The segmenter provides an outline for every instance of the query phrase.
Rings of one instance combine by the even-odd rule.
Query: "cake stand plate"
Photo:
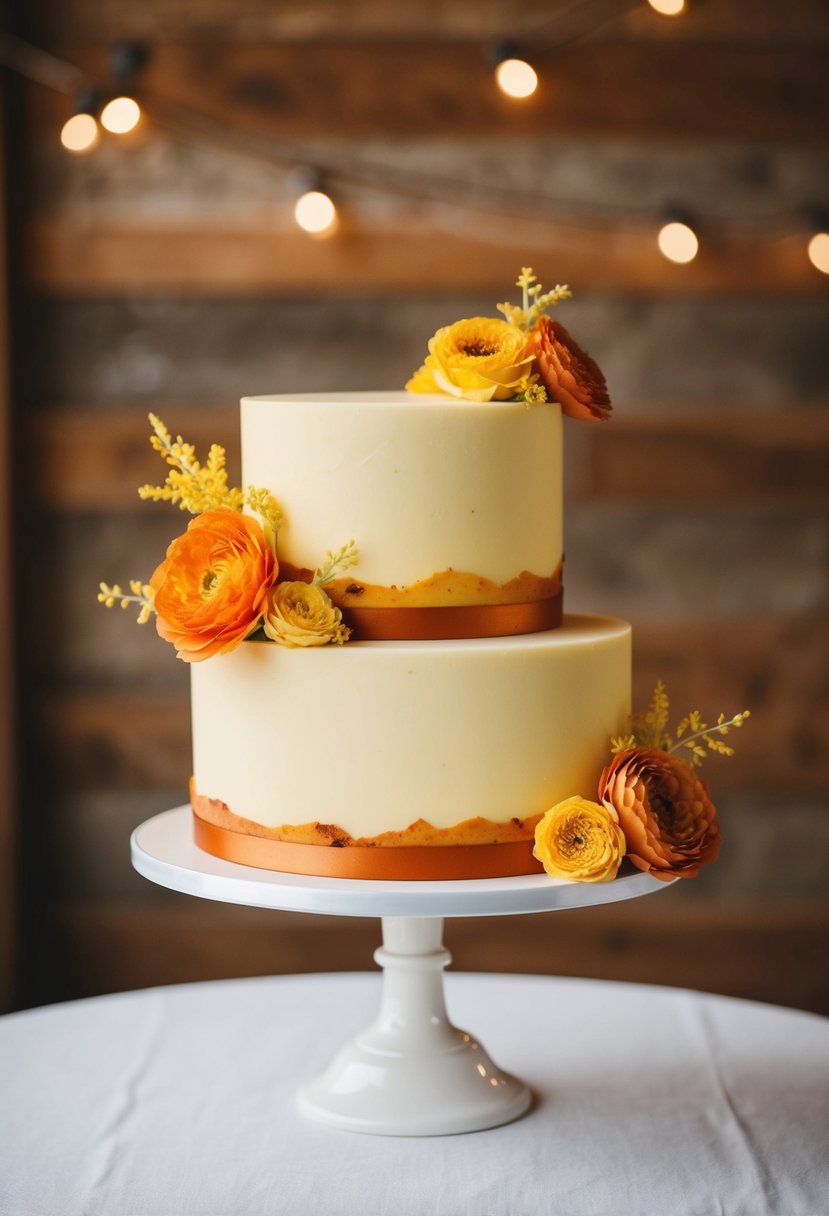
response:
[[[507,1123],[525,1114],[531,1103],[531,1091],[520,1081],[499,1069],[472,1035],[453,1026],[446,1012],[442,972],[452,958],[442,945],[443,918],[522,914],[614,902],[665,889],[668,884],[637,872],[603,884],[572,884],[541,875],[479,880],[397,882],[326,878],[266,871],[225,861],[199,850],[192,839],[191,809],[186,805],[156,816],[135,829],[130,842],[133,867],[147,879],[179,892],[222,902],[320,914],[381,917],[384,944],[373,956],[384,972],[379,1015],[369,1027],[342,1048],[326,1072],[300,1090],[299,1105],[304,1114],[340,1128],[374,1134],[420,1136],[477,1131]]]

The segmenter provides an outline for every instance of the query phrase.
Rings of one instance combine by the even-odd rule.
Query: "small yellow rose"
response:
[[[597,803],[575,796],[565,800],[548,810],[536,827],[533,853],[549,875],[574,881],[591,882],[605,882],[615,878],[626,850],[625,836],[613,811]]]
[[[272,640],[288,647],[303,647],[323,645],[331,642],[341,644],[349,637],[349,630],[342,622],[342,614],[318,585],[297,581],[287,581],[276,585],[269,598],[263,621],[264,632]]]
[[[429,355],[424,364],[405,385],[409,391],[424,393],[445,393],[455,397],[478,402],[513,399],[523,392],[533,373],[534,354],[528,335],[517,327],[495,318],[476,317],[462,320],[438,330],[429,343]]]

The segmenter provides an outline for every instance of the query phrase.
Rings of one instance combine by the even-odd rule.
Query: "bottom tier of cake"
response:
[[[293,650],[268,642],[248,641],[229,654],[192,667],[194,774],[192,794],[199,845],[232,859],[275,869],[366,877],[460,877],[533,872],[531,841],[538,818],[553,804],[573,794],[595,797],[598,776],[609,757],[609,738],[624,731],[630,714],[631,630],[627,623],[606,618],[570,615],[559,629],[533,635],[477,640],[361,643]]]

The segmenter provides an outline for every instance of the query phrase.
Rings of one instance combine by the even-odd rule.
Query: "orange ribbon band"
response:
[[[506,877],[543,872],[543,866],[532,856],[533,840],[479,845],[411,846],[333,846],[291,843],[240,833],[205,821],[193,812],[194,839],[198,847],[213,855],[235,863],[267,870],[336,878],[407,881],[449,880]]]
[[[352,628],[354,640],[436,640],[493,637],[536,633],[559,627],[562,620],[562,591],[555,595],[539,600],[491,605],[465,605],[412,607],[349,607],[342,610],[344,621]]]

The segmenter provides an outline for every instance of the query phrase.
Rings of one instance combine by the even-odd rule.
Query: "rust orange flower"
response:
[[[605,806],[616,812],[628,845],[627,856],[638,869],[652,873],[654,877],[665,880],[675,877],[695,877],[701,866],[716,859],[720,851],[721,835],[708,786],[683,758],[658,749],[637,747],[620,752],[600,775],[598,795]]]
[[[542,315],[530,333],[538,370],[551,400],[558,401],[567,415],[581,419],[607,420],[612,408],[604,375],[591,357],[581,349],[569,333],[560,323]]]
[[[259,623],[266,605],[267,594],[278,574],[278,563],[260,525],[255,519],[228,508],[216,508],[195,517],[184,534],[174,539],[168,548],[165,561],[158,566],[151,579],[158,634],[176,647],[178,657],[187,662],[196,662],[234,649]]]

